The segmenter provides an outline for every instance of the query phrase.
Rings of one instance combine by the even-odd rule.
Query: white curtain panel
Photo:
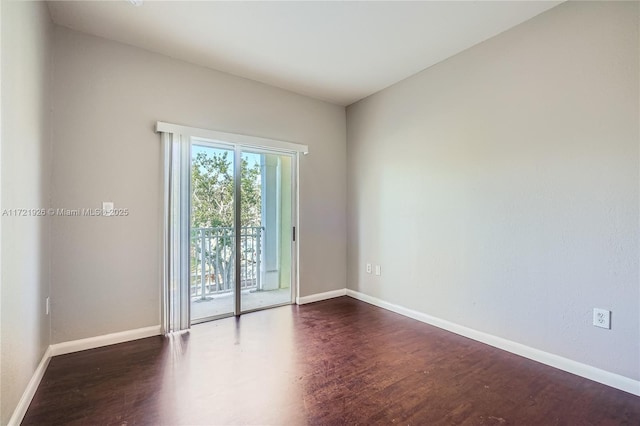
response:
[[[163,285],[162,323],[164,335],[190,328],[189,301],[189,285],[179,285],[189,281],[189,200],[190,188],[189,163],[190,159],[189,144],[189,137],[176,133],[162,132],[164,170],[164,200],[163,243]]]

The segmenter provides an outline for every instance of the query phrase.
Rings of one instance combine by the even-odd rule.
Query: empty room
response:
[[[0,1],[0,242],[0,425],[640,425],[640,1],[150,1]]]

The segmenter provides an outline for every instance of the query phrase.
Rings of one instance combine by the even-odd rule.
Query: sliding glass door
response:
[[[192,324],[292,302],[294,255],[292,248],[294,236],[295,155],[233,145],[192,138],[190,148],[191,161],[190,234],[190,278],[189,282],[190,316]]]
[[[235,311],[235,234],[234,226],[235,212],[234,178],[235,173],[234,150],[201,141],[191,143],[191,163],[190,272],[190,310],[191,324],[210,319],[233,315]]]
[[[242,152],[241,211],[241,279],[240,308],[242,312],[291,303],[292,251],[293,232],[292,213],[293,208],[292,199],[293,176],[292,159],[291,155],[271,153],[267,151],[249,150]]]

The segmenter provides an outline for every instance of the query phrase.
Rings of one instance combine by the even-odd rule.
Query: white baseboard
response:
[[[148,337],[156,336],[161,334],[161,325],[153,326],[119,332],[61,343],[51,345],[51,356],[61,355],[79,351],[101,347],[116,344]]]
[[[18,426],[22,421],[32,400],[41,381],[51,358],[51,346],[49,346],[45,352],[41,360],[33,374],[14,411],[7,425],[10,426]]]
[[[82,339],[50,345],[45,352],[42,359],[33,374],[25,390],[8,423],[9,426],[18,426],[22,421],[48,366],[50,361],[53,356],[61,355],[84,350],[96,348],[143,338],[155,336],[161,334],[161,325],[153,326]]]
[[[354,290],[347,289],[346,294],[351,297],[402,315],[437,327],[492,346],[541,363],[588,379],[632,394],[640,396],[640,381],[610,372],[572,360],[499,337],[479,331],[414,310],[390,303]]]
[[[635,380],[591,366],[505,339],[482,332],[414,310],[390,303],[374,297],[349,289],[341,289],[297,298],[297,304],[301,305],[346,295],[365,302],[402,315],[524,357],[632,394],[640,396],[640,381]],[[13,413],[8,423],[9,426],[16,426],[20,424],[43,377],[51,357],[154,336],[161,334],[161,327],[158,325],[56,344],[49,346],[36,369]]]
[[[302,297],[297,297],[295,302],[299,305],[320,301],[338,297],[345,296],[347,293],[347,289],[338,289],[340,290],[335,290],[311,295]]]

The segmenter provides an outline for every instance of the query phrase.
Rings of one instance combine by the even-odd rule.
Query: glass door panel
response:
[[[243,312],[279,305],[291,303],[292,299],[292,248],[293,226],[292,216],[293,160],[291,155],[261,151],[243,150],[241,154],[241,197],[240,286],[241,310]]]
[[[235,238],[234,216],[235,212],[234,181],[234,150],[203,143],[199,144],[194,141],[191,146],[191,223],[190,258],[190,315],[192,324],[232,315],[235,311]]]

